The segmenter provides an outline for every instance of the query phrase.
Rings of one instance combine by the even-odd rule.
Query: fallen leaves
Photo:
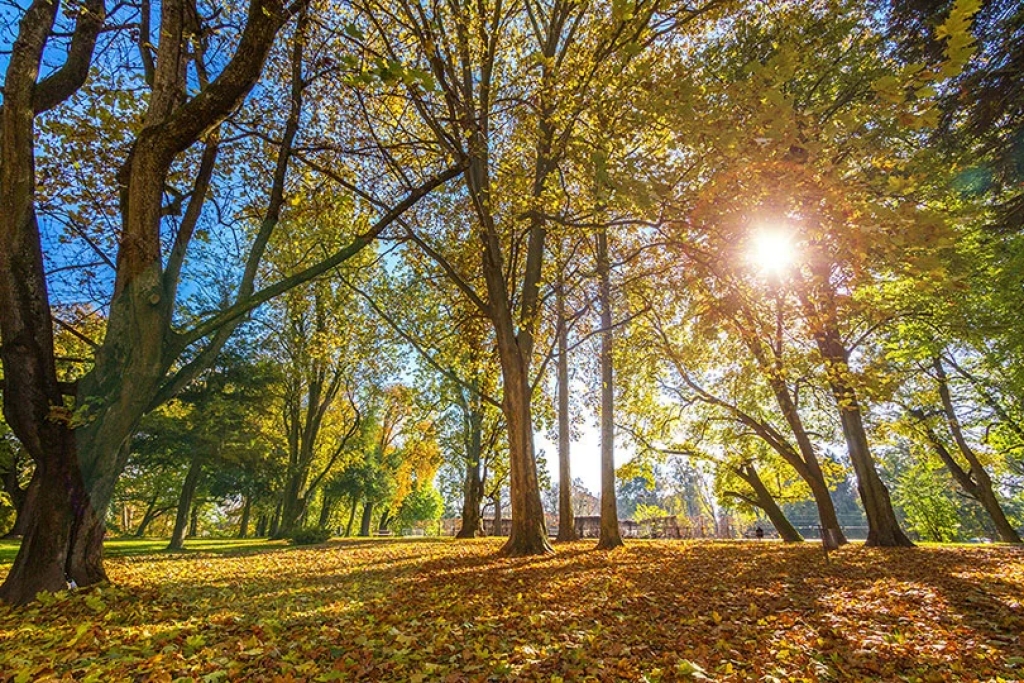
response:
[[[509,680],[580,681],[793,680],[1012,681],[1024,677],[1024,554],[1009,548],[930,548],[892,551],[845,547],[827,565],[814,545],[638,541],[609,553],[595,552],[589,542],[560,546],[556,556],[504,560],[495,556],[497,541],[433,541],[395,539],[339,542],[326,547],[234,555],[120,557],[107,562],[114,585],[95,590],[55,594],[23,610],[0,606],[0,669],[5,680],[288,681],[480,681]]]

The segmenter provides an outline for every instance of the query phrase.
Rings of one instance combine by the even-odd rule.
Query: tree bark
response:
[[[77,21],[68,63],[43,82],[37,82],[40,64],[60,3],[37,0],[24,12],[8,62],[4,85],[4,102],[0,114],[0,149],[4,150],[0,171],[0,336],[5,340],[0,350],[5,376],[4,417],[37,467],[33,476],[39,491],[38,504],[26,523],[23,540],[11,569],[0,589],[0,601],[16,604],[28,603],[39,592],[63,589],[69,579],[81,584],[106,580],[102,567],[79,566],[87,558],[83,550],[73,554],[71,544],[91,540],[96,527],[87,486],[78,463],[79,451],[56,374],[52,327],[40,236],[35,212],[34,115],[66,99],[83,84],[86,77],[78,64],[69,64],[72,56],[88,65],[96,37],[105,17],[103,2],[85,2]]]
[[[849,353],[843,344],[835,312],[835,304],[829,291],[823,291],[824,301],[817,306],[803,287],[798,285],[797,293],[812,329],[812,334],[825,365],[827,380],[837,406],[849,455],[858,480],[858,489],[868,522],[868,534],[865,545],[887,547],[913,547],[914,545],[901,529],[892,506],[889,491],[878,474],[870,448],[856,391],[847,378],[849,371]],[[828,283],[828,272],[816,274],[820,282]]]
[[[190,514],[193,510],[193,503],[198,485],[202,472],[204,458],[197,454],[192,459],[181,489],[172,536],[167,549],[174,551],[182,551],[185,532],[190,520]]]
[[[865,545],[887,547],[913,547],[914,545],[900,528],[893,509],[889,492],[877,472],[869,447],[860,409],[852,389],[836,381],[833,388],[839,407],[843,432],[858,481],[858,488],[868,522],[869,530]]]
[[[279,7],[254,0],[236,55],[227,63],[213,88],[182,106],[181,116],[170,116],[182,77],[183,6],[174,0],[163,4],[159,60],[147,119],[125,166],[122,238],[106,337],[97,351],[93,370],[80,381],[76,409],[82,425],[73,428],[54,371],[52,327],[38,229],[34,213],[33,114],[57,104],[78,90],[88,74],[95,39],[104,21],[104,2],[89,0],[79,13],[66,64],[37,85],[38,67],[60,3],[36,0],[24,14],[8,66],[0,125],[4,158],[0,174],[0,334],[5,340],[2,357],[5,374],[4,410],[7,420],[37,465],[41,483],[40,514],[34,516],[12,568],[0,590],[0,601],[28,603],[41,590],[60,590],[68,579],[81,587],[104,580],[102,549],[104,519],[115,480],[123,467],[122,446],[157,393],[160,379],[173,360],[165,347],[171,312],[170,302],[161,295],[160,268],[161,195],[172,160],[208,128],[232,111],[256,81],[276,32],[286,18]]]
[[[278,538],[278,531],[280,524],[282,504],[280,499],[275,507],[273,515],[271,516],[268,533],[268,538],[273,539]]]
[[[237,538],[242,539],[246,539],[248,536],[251,514],[252,504],[252,496],[247,494],[244,497],[243,505]]]
[[[469,433],[466,442],[465,473],[463,491],[464,495],[461,526],[455,538],[472,538],[481,535],[481,505],[484,493],[481,473],[483,412],[478,398],[470,398],[466,403],[466,416],[465,423]]]
[[[557,373],[558,438],[559,460],[559,524],[556,542],[568,542],[577,540],[572,507],[572,491],[570,453],[571,441],[569,406],[568,335],[566,320],[564,282],[560,277],[556,291],[556,306],[558,346]]]
[[[348,522],[346,526],[345,533],[345,537],[351,537],[355,517],[358,507],[359,500],[357,496],[353,496]]]
[[[390,507],[385,507],[383,511],[379,520],[378,527],[378,532],[386,532],[392,520]]]
[[[199,517],[201,512],[202,504],[202,500],[195,500],[193,503],[190,515],[189,528],[187,538],[196,538],[198,535],[198,525]]]
[[[17,472],[13,472],[14,480],[12,488],[8,489],[5,481],[5,487],[15,506],[15,521],[11,528],[2,538],[7,539],[23,538],[29,525],[29,521],[34,513],[37,504],[40,485],[41,480],[33,477],[26,488],[22,491],[17,484]],[[15,488],[19,493],[16,498],[12,492]]]
[[[366,501],[364,504],[361,521],[359,536],[362,537],[369,537],[371,533],[371,525],[373,513],[374,503],[370,501]]]
[[[610,550],[623,545],[619,530],[615,485],[614,448],[614,393],[612,308],[611,299],[610,268],[607,239],[607,226],[600,226],[597,236],[597,269],[599,277],[599,288],[601,332],[600,364],[601,368],[601,475],[602,479],[601,494],[600,534],[597,549]]]
[[[507,556],[520,556],[552,553],[547,537],[535,460],[531,403],[532,391],[529,380],[529,363],[512,329],[511,312],[499,316],[498,344],[504,382],[502,408],[507,424],[510,453],[511,533],[501,552]]]
[[[787,440],[785,444],[769,442],[778,453],[790,464],[807,484],[811,490],[823,532],[824,542],[829,549],[836,549],[847,542],[839,524],[832,499],[813,444],[805,427],[793,396],[785,379],[786,370],[783,358],[783,315],[781,290],[776,290],[776,324],[774,344],[770,346],[770,358],[761,340],[754,335],[742,335],[763,372],[767,375],[772,392],[796,442],[797,449],[793,451]],[[737,319],[737,325],[742,329],[744,324]]]
[[[322,497],[322,502],[318,524],[319,528],[324,529],[328,528],[330,521],[331,514],[334,501],[326,493]]]
[[[817,510],[820,524],[823,530],[824,542],[831,550],[836,549],[841,545],[846,544],[847,540],[841,529],[832,499],[813,445],[787,387],[780,378],[772,378],[773,392],[797,443],[802,467],[795,468],[810,488]],[[785,458],[793,465],[792,458]]]
[[[157,509],[157,504],[159,500],[159,492],[152,496],[148,504],[145,512],[134,534],[136,538],[143,538],[148,527],[157,517],[160,513]]]
[[[750,485],[755,494],[755,499],[751,500],[744,497],[744,499],[762,509],[769,518],[775,528],[779,533],[783,541],[790,543],[803,542],[803,538],[785,515],[767,488],[753,464],[749,463],[735,469],[736,473]]]
[[[492,536],[503,536],[502,498],[500,486],[494,492],[492,499],[495,510],[493,519]]]
[[[978,457],[965,438],[961,424],[956,414],[949,388],[947,376],[940,357],[935,357],[933,361],[944,415],[950,432],[959,452],[969,465],[969,473],[962,470],[948,453],[943,457],[944,446],[932,430],[928,427],[929,437],[945,463],[966,493],[972,496],[983,506],[993,523],[1000,540],[1007,543],[1021,544],[1021,538],[1006,516],[997,496],[990,476]]]

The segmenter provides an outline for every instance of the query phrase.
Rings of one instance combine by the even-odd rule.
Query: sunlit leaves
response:
[[[590,551],[588,542],[564,547],[557,555],[537,560],[496,559],[497,542],[414,542],[398,538],[392,542],[354,542],[307,550],[265,549],[255,554],[135,557],[111,560],[109,571],[120,587],[53,595],[25,609],[0,608],[0,671],[27,681],[54,679],[112,680],[143,676],[150,680],[460,681],[689,680],[1013,680],[1021,676],[1024,648],[1020,640],[1024,565],[1014,553],[998,548],[929,549],[888,553],[857,548],[833,553],[827,565],[816,544],[635,542],[610,554]]]

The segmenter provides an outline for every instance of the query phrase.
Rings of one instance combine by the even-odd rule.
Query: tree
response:
[[[957,454],[968,464],[965,469],[953,454],[944,439],[939,436],[930,419],[932,413],[919,408],[911,409],[911,415],[925,435],[928,443],[965,494],[979,503],[991,520],[1000,540],[1009,543],[1021,543],[1021,538],[1008,519],[997,497],[992,478],[973,447],[968,442],[954,405],[948,379],[943,360],[938,356],[932,359],[932,373],[937,386],[941,407],[937,412],[942,418],[952,439]]]
[[[439,493],[430,484],[419,484],[406,496],[402,500],[395,522],[396,527],[401,530],[408,530],[418,523],[439,520],[443,509],[443,502]]]
[[[486,4],[475,8],[443,7],[400,1],[363,3],[370,29],[366,42],[370,55],[385,55],[389,62],[408,65],[405,94],[430,140],[467,165],[459,226],[471,226],[476,239],[468,243],[463,232],[446,241],[445,229],[433,225],[428,235],[420,232],[413,238],[492,324],[503,376],[503,405],[510,449],[512,533],[503,551],[510,556],[551,552],[545,532],[533,444],[532,402],[534,357],[540,322],[547,229],[545,210],[552,202],[551,180],[579,120],[579,113],[592,105],[591,87],[601,72],[623,68],[635,53],[670,29],[700,15],[699,11],[660,15],[661,2],[646,3],[629,11],[564,2],[530,2],[522,5]],[[506,73],[507,58],[527,42],[535,47],[539,58],[517,79]],[[522,146],[507,147],[499,129],[505,122],[522,121],[531,133]],[[519,187],[527,201],[522,207],[500,201],[498,188]],[[462,269],[470,255],[475,259],[473,276],[467,276]],[[499,102],[531,102],[531,107],[504,108]],[[530,150],[528,167],[520,171],[523,148]]]
[[[785,11],[738,20],[719,50],[707,52],[730,104],[701,123],[743,133],[716,137],[711,149],[696,150],[696,154],[716,154],[716,170],[702,168],[706,193],[688,206],[687,218],[680,221],[679,250],[722,270],[734,270],[756,243],[758,233],[782,233],[791,240],[793,259],[781,272],[781,291],[804,338],[812,342],[841,423],[869,522],[869,544],[910,545],[895,519],[888,493],[873,463],[865,421],[865,401],[884,380],[858,372],[858,349],[873,332],[902,313],[876,300],[868,307],[866,294],[897,278],[934,277],[936,246],[947,231],[938,214],[914,196],[910,173],[919,158],[909,140],[921,143],[938,118],[935,86],[943,77],[941,70],[902,67],[886,58],[886,43],[872,19],[848,8],[839,13],[803,13],[794,6],[795,15]],[[900,150],[899,176],[884,171],[896,150]],[[859,45],[858,50],[846,50],[844,40]]]
[[[304,270],[256,291],[256,275],[268,240],[279,220],[284,202],[283,182],[276,183],[245,261],[236,296],[226,306],[183,329],[174,324],[182,269],[208,190],[219,147],[216,127],[238,107],[261,77],[267,57],[281,28],[305,6],[302,2],[287,6],[275,0],[253,0],[238,21],[240,32],[213,33],[209,22],[184,0],[162,3],[154,61],[148,40],[142,40],[140,50],[150,89],[147,111],[119,171],[121,228],[116,259],[107,259],[115,271],[105,335],[96,347],[94,367],[73,387],[63,386],[56,377],[50,303],[35,209],[34,126],[36,117],[70,97],[86,79],[96,38],[104,23],[103,2],[86,2],[77,22],[65,66],[40,81],[38,65],[51,37],[59,3],[35,2],[20,16],[19,35],[6,71],[2,120],[4,159],[0,174],[0,329],[5,380],[4,416],[37,465],[41,514],[33,516],[15,563],[0,591],[0,600],[27,603],[41,590],[58,590],[68,578],[83,587],[106,579],[102,563],[103,520],[113,488],[127,456],[125,444],[144,413],[174,395],[212,361],[242,318],[255,307],[292,287],[326,272],[371,242],[385,227],[431,189],[460,172],[454,169],[426,181],[390,208],[381,209],[383,217],[341,249]],[[186,207],[169,242],[173,247],[166,256],[161,251],[167,225],[162,197],[175,161],[203,137],[206,141]],[[276,179],[283,179],[300,117],[302,79],[292,78],[291,115],[279,149]],[[206,58],[207,40],[222,40],[231,57]],[[67,392],[76,397],[73,411],[63,403]],[[303,40],[293,40],[294,52],[301,57]],[[301,76],[301,58],[291,61]],[[117,114],[106,108],[103,114],[116,120]]]

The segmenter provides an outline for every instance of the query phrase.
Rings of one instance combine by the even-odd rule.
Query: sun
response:
[[[773,275],[781,275],[796,261],[796,250],[790,234],[784,230],[764,228],[757,231],[752,237],[747,255],[749,262],[765,273]]]

